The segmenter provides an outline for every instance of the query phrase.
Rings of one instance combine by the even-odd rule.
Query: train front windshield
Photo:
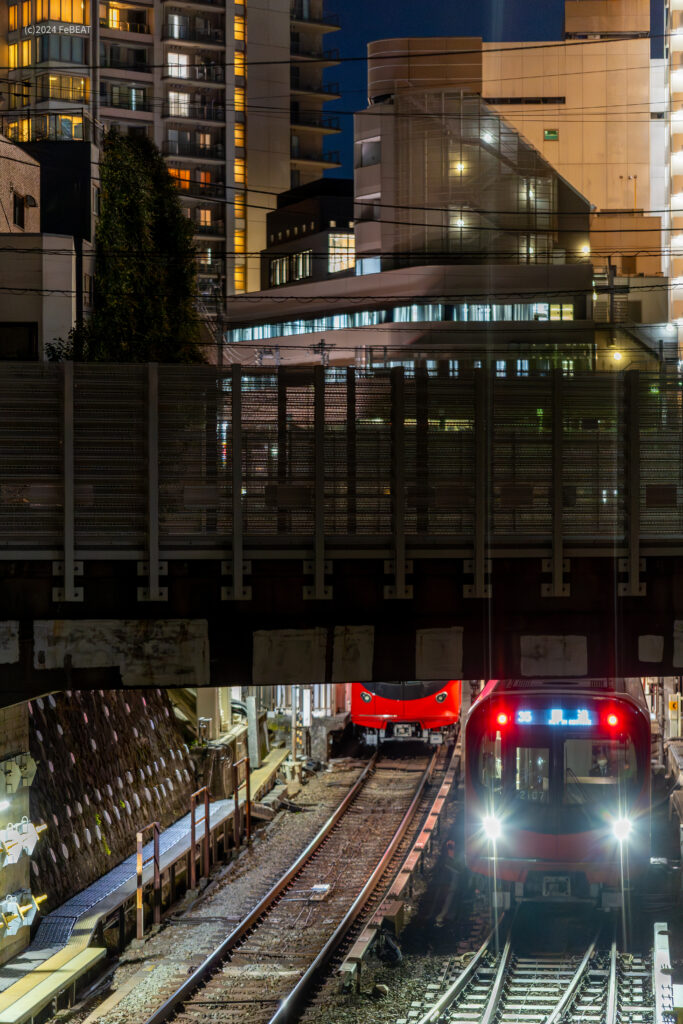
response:
[[[504,807],[511,811],[515,827],[546,832],[582,831],[597,825],[608,815],[625,814],[636,800],[641,784],[635,745],[631,733],[623,732],[618,736],[606,736],[593,727],[588,735],[568,735],[564,729],[536,728],[530,730],[513,727],[506,729],[494,729],[479,738],[476,760],[476,786],[488,812],[493,813]]]

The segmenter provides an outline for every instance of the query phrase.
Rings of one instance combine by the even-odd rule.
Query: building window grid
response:
[[[236,328],[229,332],[229,342],[247,342],[290,335],[315,333],[334,330],[376,326],[381,324],[415,322],[480,322],[480,316],[485,310],[489,310],[488,321],[507,322],[527,322],[535,320],[539,307],[547,309],[548,303],[504,304],[459,304],[455,306],[437,303],[425,303],[388,309],[366,310],[336,314],[331,316]],[[270,284],[274,286],[286,283],[292,279],[291,256],[283,256],[270,260]],[[561,304],[571,310],[572,316],[565,319],[573,319],[573,304]],[[523,368],[524,360],[519,360],[518,371]]]
[[[350,233],[345,234],[337,233],[330,233],[328,241],[328,273],[332,274],[355,268],[355,236]]]

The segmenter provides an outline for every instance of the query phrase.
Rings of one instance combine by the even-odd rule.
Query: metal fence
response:
[[[232,581],[224,597],[246,597],[245,560],[273,555],[311,560],[312,597],[325,598],[325,560],[363,555],[392,560],[395,597],[409,596],[405,575],[409,557],[472,558],[473,595],[485,596],[488,558],[529,554],[549,558],[550,594],[562,594],[562,559],[569,550],[624,556],[627,593],[639,593],[638,560],[646,548],[666,554],[683,546],[683,451],[681,382],[678,377],[639,373],[562,375],[559,371],[534,377],[500,378],[483,369],[458,377],[400,369],[278,368],[6,363],[0,365],[0,548],[2,559],[60,559],[64,563],[64,600],[80,599],[77,577],[84,559],[141,559],[149,585],[139,597],[163,598],[158,579],[168,559],[221,558]]]

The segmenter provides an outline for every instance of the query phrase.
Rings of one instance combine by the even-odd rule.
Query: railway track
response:
[[[412,822],[423,805],[426,786],[440,754],[396,762],[376,754],[346,798],[303,853],[260,902],[144,1024],[159,1024],[172,1018],[182,1024],[212,1021],[230,1024],[249,1020],[249,1024],[284,1024],[299,1007],[344,938],[381,889]]]
[[[451,969],[442,990],[429,993],[425,1000],[424,1011],[414,1024],[655,1024],[654,997],[652,991],[652,968],[650,958],[618,953],[616,941],[606,946],[600,945],[598,931],[582,952],[566,954],[550,953],[535,956],[515,952],[515,923],[510,922],[502,953],[493,954],[494,932],[490,933],[464,968]]]

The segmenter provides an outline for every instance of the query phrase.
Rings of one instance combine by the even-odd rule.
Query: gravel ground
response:
[[[99,1020],[104,1024],[141,1024],[226,935],[229,925],[237,923],[263,896],[310,841],[343,798],[362,770],[356,766],[318,774],[289,799],[306,809],[300,813],[281,811],[248,849],[244,850],[238,859],[215,873],[205,891],[192,902],[182,906],[166,920],[157,934],[148,937],[141,948],[129,948],[120,959],[108,990],[98,994],[97,999],[60,1013],[51,1020],[79,1024]],[[101,1015],[97,1015],[97,1005],[123,989],[125,993],[115,1005],[102,1005]]]
[[[372,952],[363,965],[360,992],[339,992],[339,977],[333,975],[323,985],[303,1016],[302,1024],[392,1024],[406,1020],[411,1024],[425,1013],[429,1004],[435,1001],[449,977],[460,970],[464,963],[461,959],[462,954],[478,946],[483,938],[483,900],[475,901],[472,919],[450,920],[441,928],[434,927],[434,919],[442,908],[445,895],[440,864],[446,837],[456,834],[453,827],[460,807],[456,799],[448,806],[445,825],[430,857],[426,861],[424,874],[416,877],[410,908],[410,922],[398,938],[404,958],[400,964],[389,965]],[[377,986],[386,986],[388,994],[378,994]]]

